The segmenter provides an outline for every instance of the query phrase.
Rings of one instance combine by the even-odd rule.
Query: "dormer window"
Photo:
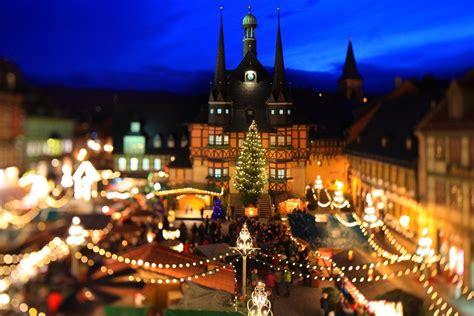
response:
[[[175,146],[175,140],[173,136],[171,135],[169,135],[167,141],[167,147],[170,148],[174,148]]]
[[[141,126],[140,122],[136,121],[132,121],[134,122],[131,122],[130,128],[131,132],[137,133],[140,132]]]
[[[11,90],[15,89],[16,83],[16,77],[14,73],[7,73],[6,78],[6,82],[9,89]]]
[[[188,145],[188,140],[186,136],[184,135],[183,135],[180,140],[180,145],[182,148],[186,147],[187,143]]]
[[[153,147],[156,148],[161,148],[162,146],[162,140],[160,135],[155,135],[153,139]]]
[[[245,82],[256,82],[257,76],[256,72],[252,70],[249,70],[245,72]]]

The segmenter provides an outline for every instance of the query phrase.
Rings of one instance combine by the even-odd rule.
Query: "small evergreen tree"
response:
[[[241,200],[244,206],[252,204],[256,205],[258,197],[262,193],[267,180],[266,167],[267,169],[267,163],[260,136],[258,132],[256,123],[253,121],[249,128],[243,145],[240,149],[240,153],[237,162],[235,175],[233,179],[233,182],[237,190],[239,191]]]
[[[225,217],[225,215],[221,200],[220,199],[216,197],[214,201],[213,212],[211,218],[211,220],[224,219]]]

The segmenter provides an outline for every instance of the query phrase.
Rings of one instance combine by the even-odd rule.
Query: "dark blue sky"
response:
[[[57,84],[125,89],[188,91],[206,90],[215,63],[220,5],[224,6],[225,45],[228,69],[235,67],[241,59],[242,43],[241,21],[247,10],[248,1],[225,0],[221,1],[198,0],[102,0],[98,1],[80,0],[1,0],[0,36],[0,55],[13,60],[22,68],[31,81],[37,84]],[[283,44],[286,67],[290,69],[288,77],[295,83],[325,89],[334,86],[345,56],[348,38],[352,37],[357,61],[369,89],[386,89],[393,82],[394,76],[420,76],[427,73],[448,78],[457,76],[474,64],[474,13],[472,0],[411,0],[338,0],[319,0],[283,1],[251,1],[252,9],[258,20],[257,37],[259,58],[263,64],[271,67],[273,63],[276,31],[276,7],[280,4]]]

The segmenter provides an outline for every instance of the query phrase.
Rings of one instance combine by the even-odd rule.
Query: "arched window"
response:
[[[160,135],[155,135],[153,139],[153,147],[156,148],[161,148],[162,146],[162,139]]]
[[[170,148],[174,148],[175,146],[175,140],[173,136],[171,135],[169,135],[167,141],[167,147]]]

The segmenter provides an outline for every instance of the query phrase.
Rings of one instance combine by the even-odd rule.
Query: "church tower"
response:
[[[224,43],[223,18],[223,6],[220,9],[220,26],[218,42],[218,47],[214,79],[209,98],[209,110],[208,119],[209,123],[219,125],[228,124],[230,119],[230,102],[228,102],[228,92],[227,86],[228,84],[226,72],[225,54]]]
[[[279,7],[277,10],[278,15],[277,19],[278,21],[277,28],[276,47],[275,51],[274,72],[270,96],[267,102],[269,114],[268,112],[269,121],[271,125],[286,125],[291,124],[292,120],[291,121],[292,116],[291,111],[292,106],[291,97],[286,82],[284,62],[280,26],[280,20]]]
[[[251,8],[249,5],[247,15],[243,18],[242,26],[244,30],[243,47],[243,56],[244,58],[249,51],[256,55],[257,53],[256,31],[257,25],[257,20],[255,16],[251,12]]]
[[[339,90],[342,95],[348,100],[352,100],[361,101],[363,97],[363,79],[358,71],[355,59],[351,39],[349,42],[342,74],[339,80]]]

